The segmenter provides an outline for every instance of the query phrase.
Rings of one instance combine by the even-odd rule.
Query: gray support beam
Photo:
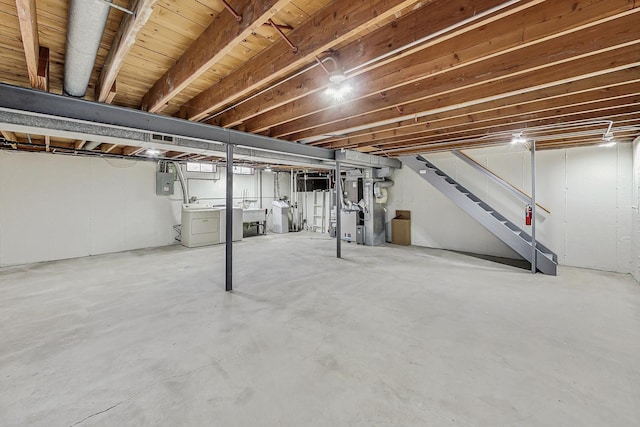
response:
[[[335,160],[343,162],[345,164],[357,166],[376,167],[388,167],[398,169],[402,167],[402,163],[398,159],[373,155],[352,150],[341,149],[335,151]]]
[[[336,189],[336,254],[337,258],[341,258],[341,234],[341,202],[343,193],[341,179],[341,162],[337,160],[335,165],[336,177],[335,185]]]
[[[13,132],[34,134],[80,140],[86,140],[103,143],[178,151],[199,154],[224,157],[226,150],[225,144],[219,142],[205,141],[188,138],[179,137],[156,139],[153,132],[134,129],[129,129],[116,126],[65,119],[60,117],[37,115],[37,114],[0,108],[0,127]],[[334,166],[332,161],[315,159],[283,153],[258,150],[244,147],[235,147],[234,152],[235,159],[277,164],[301,166],[309,166],[319,168],[330,169]]]
[[[226,216],[226,236],[225,249],[226,253],[225,270],[225,290],[228,292],[233,290],[232,281],[233,277],[232,270],[233,225],[233,152],[234,148],[232,144],[227,144],[226,157],[226,208],[225,212]]]
[[[241,132],[176,118],[163,116],[137,110],[100,103],[4,84],[0,84],[0,108],[51,116],[56,116],[71,120],[103,124],[179,137],[234,144],[259,150],[284,153],[324,160],[334,160],[334,151],[302,144],[295,143],[259,135]]]

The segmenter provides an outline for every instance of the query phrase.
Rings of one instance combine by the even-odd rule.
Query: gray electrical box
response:
[[[166,196],[174,194],[174,177],[173,173],[161,172],[156,172],[156,195],[161,196]]]

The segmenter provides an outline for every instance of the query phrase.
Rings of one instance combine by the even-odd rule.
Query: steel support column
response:
[[[341,205],[342,193],[343,193],[341,181],[341,168],[340,170],[341,162],[336,160],[336,168],[335,166],[336,176],[335,184],[336,192],[336,254],[337,258],[341,258]]]
[[[537,252],[536,243],[536,158],[535,160],[536,143],[534,139],[531,143],[531,194],[532,222],[531,242],[532,250],[531,267],[531,271],[534,275],[537,270],[536,256]]]
[[[226,157],[226,208],[225,212],[226,216],[226,250],[225,273],[226,286],[225,289],[228,292],[233,290],[232,281],[233,277],[232,272],[232,256],[233,234],[233,144],[227,144]]]

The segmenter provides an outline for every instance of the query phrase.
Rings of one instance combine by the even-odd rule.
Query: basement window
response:
[[[210,163],[188,162],[187,162],[186,166],[187,172],[199,172],[212,173],[216,172],[217,169],[215,164]]]
[[[254,169],[250,167],[237,166],[233,166],[233,172],[234,174],[247,175],[253,175],[254,173]]]

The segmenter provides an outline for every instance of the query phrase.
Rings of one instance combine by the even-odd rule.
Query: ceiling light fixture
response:
[[[351,87],[346,84],[341,84],[337,85],[333,85],[326,89],[325,95],[332,97],[335,101],[342,101],[345,97],[345,96],[351,92]]]
[[[522,132],[517,132],[519,133],[515,133],[512,135],[511,144],[513,145],[526,143],[526,138],[523,137]]]
[[[263,170],[266,172],[271,172],[272,170],[273,169],[269,166],[268,166]]]
[[[325,95],[332,97],[336,101],[342,101],[346,95],[350,93],[352,89],[350,85],[346,84],[347,77],[344,72],[339,66],[335,58],[329,56],[321,60],[316,57],[316,60],[329,76],[330,85],[325,92]],[[334,69],[331,73],[324,64],[325,61],[331,61],[334,65]]]
[[[601,147],[612,147],[616,145],[616,143],[614,140],[614,136],[613,132],[609,131],[608,131],[603,134],[602,139],[602,143],[598,145]]]
[[[149,156],[154,157],[158,156],[160,154],[160,150],[154,149],[147,149],[145,153]]]

